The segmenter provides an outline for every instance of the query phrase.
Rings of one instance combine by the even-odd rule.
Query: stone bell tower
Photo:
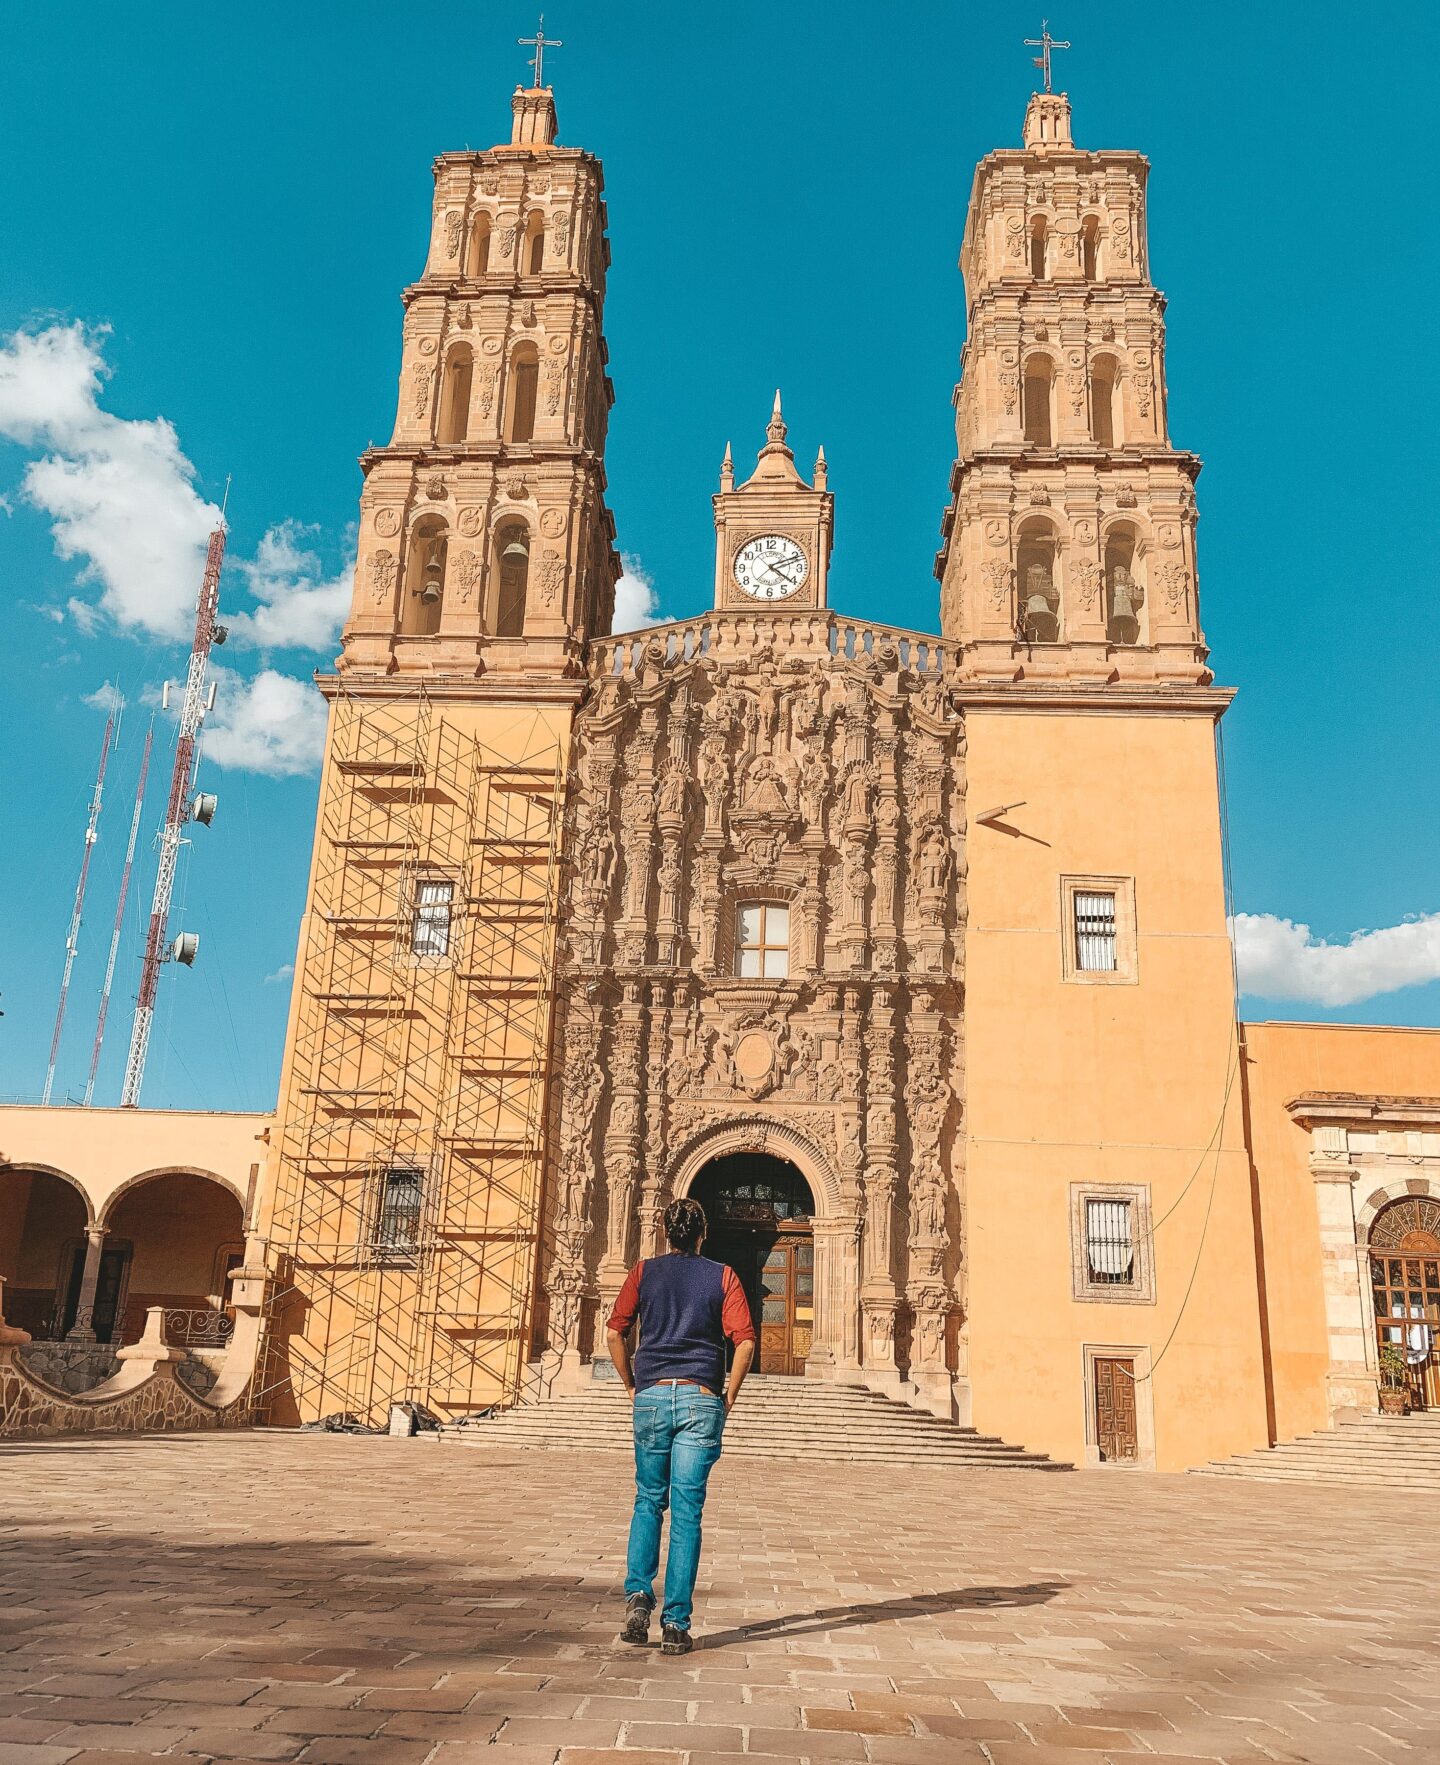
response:
[[[1203,683],[1210,679],[1197,602],[1194,484],[1201,462],[1170,444],[1166,415],[1164,298],[1150,280],[1146,232],[1147,160],[1139,153],[1079,151],[1072,142],[1069,98],[1046,90],[1030,97],[1022,149],[992,152],[977,167],[959,260],[967,291],[968,332],[955,399],[958,447],[938,557],[943,631],[961,645],[961,670],[971,678]]]
[[[330,705],[312,869],[298,947],[265,1234],[304,1305],[275,1325],[269,1413],[303,1419],[336,1411],[382,1419],[402,1396],[454,1415],[515,1397],[515,1345],[525,1330],[538,1242],[549,1063],[553,927],[559,901],[563,799],[575,710],[584,692],[587,641],[610,630],[618,569],[602,459],[611,393],[600,321],[608,255],[600,164],[590,153],[557,145],[554,97],[538,83],[514,92],[511,140],[484,152],[444,153],[436,162],[431,244],[422,277],[406,290],[398,413],[389,445],[366,452],[355,590],[336,672],[319,680]]]
[[[609,632],[619,563],[605,501],[604,442],[612,395],[601,323],[608,250],[600,164],[587,152],[556,145],[556,110],[550,88],[520,88],[514,93],[512,140],[487,151],[443,153],[436,162],[430,251],[420,280],[406,289],[398,410],[390,444],[367,451],[355,593],[339,665],[343,676],[394,674],[418,678],[549,673],[574,668],[585,638]]]
[[[752,476],[737,488],[729,444],[722,462],[719,493],[712,499],[717,540],[715,606],[726,609],[811,610],[827,606],[828,563],[833,542],[833,496],[827,489],[827,464],[823,447],[818,452],[811,483],[807,483],[796,468],[777,390],[766,439]]]

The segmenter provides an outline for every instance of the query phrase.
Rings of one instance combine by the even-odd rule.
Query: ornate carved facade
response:
[[[942,647],[886,628],[855,627],[816,612],[724,614],[596,646],[590,693],[579,715],[565,831],[570,866],[560,970],[563,1005],[547,1346],[570,1355],[594,1350],[607,1308],[633,1259],[660,1246],[659,1215],[713,1157],[738,1150],[767,1151],[796,1165],[812,1189],[816,1243],[815,1318],[809,1372],[863,1376],[884,1389],[906,1375],[949,1412],[952,1380],[964,1375],[961,958],[965,898],[963,726],[951,703]],[[760,905],[785,908],[787,934],[770,975],[742,973],[741,914]]]

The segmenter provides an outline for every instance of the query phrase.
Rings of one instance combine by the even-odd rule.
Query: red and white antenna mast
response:
[[[153,719],[146,735],[137,782],[134,807],[120,883],[111,941],[100,1001],[91,1060],[83,1101],[88,1107],[92,1102],[123,926],[123,920],[139,830],[153,742],[154,729]]]
[[[67,936],[65,960],[41,1103],[48,1105],[51,1097],[64,1018],[81,925],[84,899],[92,853],[98,837],[98,823],[101,810],[104,779],[116,721],[113,709],[106,722],[97,774],[86,826],[84,849]]]
[[[197,934],[181,932],[169,948],[166,944],[168,921],[180,848],[184,842],[184,827],[191,818],[206,826],[214,817],[216,798],[203,792],[191,802],[190,795],[196,765],[200,725],[214,698],[213,685],[207,693],[207,672],[212,643],[224,643],[225,629],[216,623],[220,576],[226,540],[223,519],[210,536],[204,573],[197,602],[195,630],[179,724],[175,756],[165,821],[160,834],[158,868],[120,1106],[136,1106],[143,1081],[161,964],[170,959],[192,966],[200,945]]]

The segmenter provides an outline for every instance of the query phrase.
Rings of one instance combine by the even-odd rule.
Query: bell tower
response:
[[[1135,152],[1087,152],[1074,147],[1068,97],[1048,90],[1029,99],[1022,149],[992,152],[977,167],[959,258],[967,293],[968,329],[956,399],[957,454],[937,561],[943,632],[959,644],[962,671],[971,678],[1191,683],[1210,681],[1198,611],[1195,539],[1198,457],[1171,446],[1166,413],[1164,298],[1150,280],[1146,231],[1147,159]]]
[[[601,326],[608,251],[601,165],[587,152],[557,145],[553,92],[538,85],[514,92],[511,140],[487,151],[443,153],[436,161],[430,249],[421,279],[406,289],[398,410],[390,443],[366,452],[355,592],[338,668],[351,686],[362,676],[399,675],[416,679],[551,674],[574,669],[586,638],[609,631],[619,564],[605,499],[604,444],[612,393]]]
[[[719,492],[712,499],[717,540],[715,607],[727,609],[811,610],[827,606],[828,565],[833,539],[833,496],[827,489],[827,464],[823,447],[818,452],[811,483],[806,482],[796,468],[777,390],[766,439],[752,476],[737,488],[729,444],[722,461]]]

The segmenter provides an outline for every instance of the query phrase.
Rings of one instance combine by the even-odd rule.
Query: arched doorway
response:
[[[7,1320],[39,1341],[60,1340],[75,1319],[74,1295],[85,1256],[88,1207],[76,1185],[50,1171],[11,1168],[0,1173],[0,1276],[5,1280],[4,1303]]]
[[[744,1152],[719,1156],[701,1169],[689,1192],[704,1207],[710,1227],[704,1254],[733,1267],[744,1287],[758,1331],[757,1373],[801,1375],[810,1351],[815,1319],[815,1250],[812,1220],[814,1201],[805,1177],[793,1163],[770,1155]]]
[[[1412,1404],[1415,1408],[1440,1409],[1440,1200],[1427,1196],[1412,1196],[1392,1202],[1376,1216],[1369,1233],[1372,1290],[1377,1344],[1397,1348],[1406,1356]]]
[[[169,1337],[176,1344],[219,1347],[228,1338],[228,1272],[243,1260],[243,1206],[231,1190],[216,1179],[192,1171],[170,1171],[147,1176],[120,1193],[109,1208],[104,1222],[110,1241],[126,1246],[123,1292],[119,1295],[120,1323],[113,1340],[129,1343],[139,1339],[150,1307],[166,1308]]]

